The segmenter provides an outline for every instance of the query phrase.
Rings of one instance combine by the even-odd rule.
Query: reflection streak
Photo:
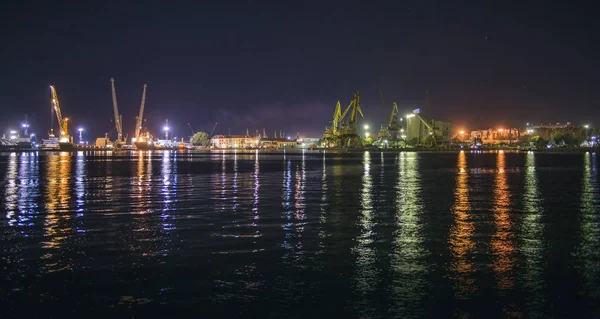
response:
[[[514,288],[515,280],[513,272],[516,264],[514,236],[512,223],[510,214],[511,198],[508,185],[506,170],[506,160],[504,152],[500,151],[497,155],[497,173],[495,177],[494,194],[494,222],[495,230],[490,244],[491,248],[492,260],[491,269],[495,273],[496,281],[496,287],[500,296],[507,296]],[[512,310],[513,305],[509,302],[504,304],[503,309],[507,316]]]
[[[538,179],[536,175],[535,160],[535,156],[533,152],[528,152],[526,156],[525,171],[524,196],[523,200],[524,204],[524,215],[521,229],[520,242],[520,252],[524,258],[524,285],[528,292],[529,299],[526,302],[529,314],[529,317],[541,317],[545,308],[545,300],[544,295],[545,287],[543,259],[544,247],[543,241],[544,225],[542,222],[543,210],[543,205],[541,195],[538,186]]]
[[[394,234],[390,256],[390,260],[392,276],[392,294],[397,305],[396,310],[400,312],[397,316],[404,318],[408,316],[413,317],[419,316],[418,311],[423,309],[420,304],[429,291],[429,285],[426,278],[428,271],[426,260],[429,254],[424,245],[423,223],[421,217],[423,210],[423,205],[421,197],[421,179],[418,169],[418,154],[413,152],[401,152],[398,159],[398,177],[395,189],[396,194],[395,205],[395,221],[397,230]]]
[[[588,153],[585,154],[582,187],[580,204],[581,206],[581,241],[578,248],[577,254],[579,263],[584,281],[583,294],[590,299],[588,303],[597,305],[600,295],[600,215],[598,209],[600,205],[600,194],[598,182],[598,165],[596,153]]]
[[[454,223],[450,230],[449,244],[452,257],[450,270],[451,274],[450,277],[453,281],[454,297],[459,300],[467,300],[472,298],[475,294],[477,290],[477,285],[474,277],[475,271],[473,256],[475,248],[475,244],[473,237],[475,228],[474,223],[471,219],[470,189],[468,184],[469,176],[465,152],[461,151],[458,156],[458,171],[456,179],[455,196],[452,212],[454,216]]]
[[[353,250],[356,257],[356,261],[355,274],[354,278],[357,291],[363,298],[374,292],[377,285],[378,270],[375,266],[376,260],[375,252],[372,246],[374,239],[373,206],[372,194],[373,192],[373,183],[371,173],[371,157],[369,152],[365,151],[363,157],[363,165],[362,188],[360,194],[360,213],[358,223],[361,232],[356,241],[357,243]],[[363,303],[359,304],[360,311],[366,311],[366,313],[372,313],[371,307],[373,307],[372,302],[365,299]]]

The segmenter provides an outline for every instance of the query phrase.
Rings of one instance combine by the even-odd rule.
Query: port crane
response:
[[[397,147],[401,137],[399,133],[403,131],[401,123],[402,119],[397,117],[398,111],[399,113],[397,102],[392,102],[392,108],[389,119],[387,125],[381,125],[380,130],[378,135],[378,139],[377,143],[380,144],[391,145],[389,146]],[[383,95],[383,93],[380,88],[379,91],[382,105],[387,107],[388,105]]]
[[[141,129],[142,129],[143,116],[144,112],[145,105],[146,93],[147,84],[143,84],[143,91],[142,96],[141,103],[138,116],[136,118],[136,122],[135,133],[134,137],[136,142],[139,141]],[[113,85],[113,101],[116,115],[118,112],[116,105],[116,95],[114,89],[114,83]]]
[[[216,127],[218,123],[219,122],[215,122],[215,123],[209,135],[209,139],[210,138],[212,137]]]
[[[50,86],[51,90],[53,108],[57,117],[59,130],[59,142],[71,142],[71,138],[68,134],[68,118],[63,118],[62,113],[60,106],[58,97],[57,92],[54,86]],[[54,135],[51,130],[50,136]]]
[[[114,82],[114,77],[109,80],[111,81],[112,95],[113,108],[115,121],[115,125],[117,133],[117,139],[115,143],[116,145],[114,146],[119,147],[123,142],[122,121],[122,117],[119,113],[118,107],[115,87]]]
[[[353,99],[343,113],[341,111],[341,106],[339,100],[336,106],[333,118],[331,122],[331,126],[326,128],[324,138],[330,146],[341,147],[362,147],[363,143],[361,138],[358,134],[358,116],[364,117],[360,104],[360,99],[359,92],[356,92]]]

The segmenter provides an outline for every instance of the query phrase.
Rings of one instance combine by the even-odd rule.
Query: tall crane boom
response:
[[[145,104],[146,92],[147,84],[144,84],[139,114],[136,118],[135,137],[137,141],[139,138],[139,136],[142,126],[143,117]],[[115,110],[116,108],[116,96],[114,93],[114,84],[113,86],[113,99],[115,106]]]
[[[122,142],[122,136],[123,138],[122,130],[122,126],[121,121],[122,117],[119,113],[117,101],[116,92],[114,82],[114,78],[111,78],[112,96],[113,108],[115,121],[115,125],[117,132],[118,136],[117,138],[117,142]]]
[[[57,117],[59,129],[59,136],[68,136],[66,121],[67,123],[67,119],[63,119],[57,94],[57,92],[54,86],[50,86],[51,90],[53,107]]]
[[[215,123],[209,135],[209,138],[212,137],[216,127],[218,123],[219,122],[215,122]]]

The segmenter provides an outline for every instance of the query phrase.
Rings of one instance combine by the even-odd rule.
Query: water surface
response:
[[[355,154],[289,153],[285,154],[220,152],[194,153],[164,151],[149,153],[1,153],[0,165],[3,218],[0,222],[2,315],[17,317],[38,308],[49,314],[98,314],[115,311],[132,315],[188,313],[223,316],[300,317],[369,317],[392,318],[448,317],[502,317],[531,318],[600,316],[600,198],[597,154],[469,153],[452,154],[367,152]]]

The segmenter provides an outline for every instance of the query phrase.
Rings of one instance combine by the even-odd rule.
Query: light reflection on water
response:
[[[534,318],[542,318],[547,305],[545,298],[546,281],[544,277],[544,263],[543,256],[545,252],[544,233],[544,225],[543,220],[544,212],[542,195],[540,194],[538,180],[535,167],[535,156],[533,152],[527,152],[525,163],[525,168],[523,200],[523,214],[522,223],[519,235],[519,250],[523,257],[523,271],[522,276],[525,289],[530,298],[527,299],[526,307],[527,317]]]
[[[575,253],[577,258],[578,266],[583,277],[583,286],[582,291],[578,293],[585,297],[589,306],[597,306],[600,301],[600,211],[598,207],[600,206],[600,192],[598,180],[598,162],[596,153],[591,153],[587,152],[584,156],[583,179],[580,200],[581,220],[580,243]]]
[[[469,168],[467,167],[466,156],[465,152],[460,152],[458,156],[457,173],[454,199],[454,203],[452,207],[452,212],[454,216],[454,222],[450,229],[449,243],[452,259],[450,270],[450,277],[453,281],[453,285],[454,295],[457,300],[467,300],[473,298],[477,292],[477,286],[474,263],[474,256],[475,242],[473,238],[475,225],[470,214],[471,209],[469,195],[470,191],[468,182],[469,176]]]
[[[568,309],[549,308],[552,300],[566,300],[556,307],[572,306],[589,318],[599,314],[593,308],[600,299],[600,197],[598,181],[598,162],[594,153],[567,155],[535,155],[531,153],[438,154],[365,152],[360,154],[288,152],[284,155],[258,152],[214,152],[197,154],[169,151],[165,152],[99,153],[16,153],[0,155],[4,217],[0,226],[4,288],[0,295],[14,309],[26,300],[46,305],[70,299],[75,310],[87,300],[95,300],[99,307],[132,307],[145,310],[146,305],[167,305],[208,309],[216,305],[225,316],[242,314],[279,317],[302,313],[318,316],[323,311],[349,317],[431,317],[437,308],[450,309],[449,317],[476,316],[479,300],[493,306],[484,310],[492,317],[546,317],[554,312],[565,313]],[[576,263],[550,264],[553,256],[565,237],[573,238],[574,246],[568,253]],[[544,205],[557,193],[564,197],[561,209],[573,211],[570,215],[556,215],[555,207]],[[545,185],[539,177],[551,180],[558,171],[582,178]],[[576,225],[576,231],[559,227],[561,217]],[[449,176],[454,182],[445,184],[436,176]],[[568,291],[554,290],[567,282]],[[454,194],[445,201],[438,194]],[[575,274],[564,279],[554,274]],[[473,187],[483,187],[485,191],[477,193]]]
[[[396,194],[394,218],[395,230],[392,240],[392,248],[390,252],[391,290],[391,295],[395,302],[393,310],[394,317],[415,317],[426,309],[422,301],[430,292],[431,285],[427,280],[429,266],[426,261],[430,253],[423,245],[424,239],[422,217],[423,219],[423,204],[421,196],[422,183],[419,172],[419,154],[412,152],[408,153],[404,152],[399,154],[397,181],[395,187]]]
[[[514,268],[516,264],[515,251],[515,238],[513,220],[514,216],[511,216],[511,194],[508,183],[508,178],[506,168],[506,154],[500,150],[497,156],[497,172],[495,176],[494,195],[494,229],[490,246],[493,261],[490,266],[495,274],[496,280],[496,287],[498,290],[498,295],[506,300],[503,308],[507,316],[521,316],[517,313],[514,313],[514,299],[504,297],[512,292],[515,284]]]

